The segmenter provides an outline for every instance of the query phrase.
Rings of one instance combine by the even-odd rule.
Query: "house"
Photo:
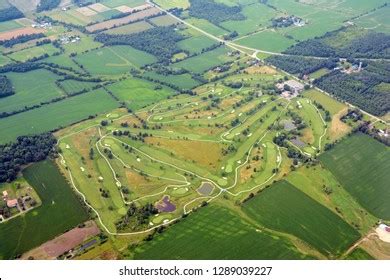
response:
[[[7,200],[7,207],[10,208],[16,207],[18,204],[18,203],[17,199],[13,199],[11,200]]]

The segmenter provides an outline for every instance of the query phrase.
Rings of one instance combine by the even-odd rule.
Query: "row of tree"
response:
[[[12,84],[12,82],[4,75],[0,75],[0,98],[12,95],[14,94],[14,90]]]
[[[38,33],[34,34],[25,34],[15,37],[12,38],[8,40],[0,40],[0,45],[2,45],[7,48],[10,48],[17,44],[21,44],[29,41],[45,37],[46,36],[42,33]]]

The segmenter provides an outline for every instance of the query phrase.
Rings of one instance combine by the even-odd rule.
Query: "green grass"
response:
[[[178,23],[178,21],[176,19],[169,15],[162,15],[164,16],[155,17],[149,20],[153,23],[159,26],[169,26]]]
[[[236,41],[239,44],[249,47],[266,51],[276,52],[280,52],[285,50],[294,44],[294,40],[287,38],[280,34],[276,32],[268,31],[269,30],[257,33]]]
[[[256,231],[256,227],[246,222],[232,211],[220,206],[207,206],[167,229],[163,234],[158,235],[152,241],[145,243],[137,248],[135,252],[135,259],[247,259],[302,259],[306,258],[289,242],[285,238],[273,236],[265,232]]]
[[[58,49],[51,44],[45,44],[45,45],[24,49],[20,51],[10,54],[9,57],[15,60],[22,62],[24,62],[30,59],[34,58],[39,57],[45,54],[51,55],[59,51]]]
[[[0,32],[4,32],[19,28],[23,27],[22,25],[15,21],[11,20],[11,21],[0,22]]]
[[[86,82],[74,80],[67,80],[60,82],[67,94],[73,94],[79,92],[83,90],[88,90],[92,89],[92,87],[97,85],[97,83],[91,82]]]
[[[177,63],[173,64],[173,67],[182,68],[194,73],[202,73],[210,69],[229,61],[233,59],[227,56],[228,49],[225,47],[218,47],[218,48],[184,60]]]
[[[83,65],[91,74],[100,75],[114,75],[129,72],[132,68],[139,67],[152,63],[156,61],[155,57],[142,51],[137,50],[128,46],[114,46],[110,47],[105,47],[82,54],[75,57],[76,61]]]
[[[45,242],[74,227],[88,218],[87,214],[68,184],[53,162],[49,161],[44,161],[30,166],[23,171],[23,175],[29,184],[35,189],[42,201],[42,205],[22,216],[13,219],[3,224],[0,224],[0,238],[8,242],[0,242],[0,259],[10,259]]]
[[[167,75],[167,76],[155,73],[156,72],[146,72],[145,75],[146,76],[158,81],[160,81],[172,84],[177,86],[181,88],[182,89],[190,89],[195,87],[199,85],[199,82],[193,79],[192,78],[189,74],[175,75]]]
[[[116,83],[115,83],[107,87],[120,101],[124,101],[127,105],[127,107],[133,110],[137,110],[141,108],[149,105],[164,99],[173,94],[173,90],[164,86],[162,89],[157,90],[154,88],[158,85],[151,82],[139,79],[133,78],[129,78]]]
[[[5,132],[0,136],[0,143],[4,143],[15,140],[16,137],[22,135],[42,133],[48,131],[79,121],[93,115],[111,110],[118,106],[117,102],[109,95],[101,89],[93,91],[67,99],[29,111],[8,117],[1,120],[0,125],[0,130]]]
[[[38,104],[41,102],[48,101],[59,96],[63,95],[62,91],[56,86],[55,81],[60,77],[47,70],[39,69],[33,71],[22,73],[13,73],[15,72],[6,73],[6,75],[11,81],[14,87],[15,94],[1,99],[0,106],[0,112],[10,112],[16,110],[22,109],[26,106],[30,106]]]
[[[360,248],[356,248],[349,254],[344,258],[347,260],[374,260],[374,258],[369,254],[367,252]]]
[[[190,54],[199,53],[205,48],[209,47],[216,43],[216,41],[206,36],[202,35],[200,36],[191,36],[190,38],[183,40],[178,43],[178,45],[180,49],[188,51]]]
[[[311,89],[304,92],[303,95],[314,101],[315,101],[320,104],[333,115],[339,112],[346,107],[346,105],[323,93],[319,91],[314,89]]]
[[[388,4],[388,6],[377,10],[374,12],[366,15],[362,17],[356,22],[357,26],[363,27],[364,28],[370,31],[383,32],[389,34],[390,32],[390,23],[389,19],[390,7]]]
[[[215,36],[221,36],[225,34],[229,33],[229,32],[215,25],[204,19],[192,18],[190,18],[186,20],[188,23],[192,24],[197,27]]]
[[[329,169],[343,186],[356,198],[359,203],[374,215],[379,218],[390,220],[390,204],[388,203],[390,198],[390,190],[389,186],[390,178],[390,149],[383,144],[364,134],[357,134],[347,138],[338,144],[331,150],[321,155],[320,159],[324,166]]]
[[[243,205],[243,209],[250,217],[267,227],[294,235],[312,246],[322,253],[332,258],[340,255],[355,241],[360,237],[360,234],[338,216],[302,192],[286,181],[279,181]]]

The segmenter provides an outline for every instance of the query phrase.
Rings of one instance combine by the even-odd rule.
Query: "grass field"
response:
[[[5,143],[13,140],[20,135],[34,134],[52,130],[78,121],[93,115],[111,110],[118,106],[117,102],[112,97],[102,90],[93,91],[73,97],[36,109],[8,117],[4,119],[0,122],[0,127],[1,131],[7,131],[7,133],[2,135],[0,139],[0,143]]]
[[[243,209],[248,215],[262,224],[273,229],[289,233],[294,235],[303,240],[324,254],[330,257],[336,257],[343,253],[350,245],[360,237],[360,234],[338,216],[300,191],[292,185],[285,181],[281,181],[276,183],[252,199],[245,203]]]
[[[349,254],[344,258],[347,260],[374,260],[374,258],[369,254],[367,252],[360,248],[356,248]]]
[[[145,76],[152,78],[152,79],[168,83],[173,84],[183,89],[190,89],[199,85],[199,82],[193,79],[192,78],[189,74],[175,75],[167,75],[167,76],[155,73],[156,72],[147,72],[146,71]]]
[[[86,82],[74,80],[66,80],[59,83],[63,86],[63,87],[66,93],[70,95],[76,93],[77,93],[83,90],[91,90],[93,86],[96,86],[97,84],[98,83],[90,82]]]
[[[22,109],[26,106],[30,106],[38,104],[41,102],[47,101],[60,96],[64,93],[56,86],[55,81],[60,77],[47,70],[39,69],[24,73],[13,73],[15,72],[6,73],[7,77],[11,80],[15,90],[15,94],[2,99],[0,103],[0,112],[10,112],[15,110]]]
[[[0,32],[2,32],[9,31],[14,29],[23,27],[22,25],[17,22],[13,20],[10,21],[0,22]]]
[[[169,15],[164,15],[162,16],[161,16],[150,19],[151,22],[159,26],[171,26],[169,25],[177,24],[178,22],[176,19]]]
[[[206,36],[191,36],[190,38],[183,40],[178,43],[178,45],[181,49],[189,52],[190,54],[199,53],[205,48],[212,46],[215,42],[214,40]]]
[[[210,69],[229,61],[233,59],[227,56],[228,50],[226,47],[219,47],[215,49],[190,58],[189,58],[172,65],[174,66],[172,67],[183,68],[190,71],[194,73],[202,73]]]
[[[23,171],[23,174],[28,183],[35,189],[42,201],[42,205],[20,217],[12,219],[6,223],[0,225],[0,238],[8,242],[0,242],[0,259],[8,259],[13,258],[28,250],[33,248],[51,239],[76,226],[87,219],[88,215],[78,200],[65,179],[54,164],[49,161],[44,161],[32,165]]]
[[[136,249],[134,259],[203,259],[302,259],[306,258],[303,254],[299,253],[295,247],[283,237],[277,237],[263,231],[257,231],[255,226],[248,223],[232,211],[220,206],[208,206],[191,215],[168,229],[163,234],[159,235],[149,242],[143,244]]]
[[[294,44],[294,41],[290,39],[285,37],[279,33],[266,30],[262,32],[257,33],[236,41],[236,43],[249,47],[266,51],[279,52],[283,51]]]
[[[23,62],[33,58],[39,57],[45,54],[51,55],[58,51],[57,47],[56,49],[52,44],[46,44],[42,46],[38,46],[26,49],[13,53],[9,55],[10,58],[18,61]]]
[[[113,46],[111,47],[105,47],[91,51],[87,53],[79,55],[75,57],[76,61],[83,65],[91,74],[100,75],[112,75],[121,74],[129,71],[133,68],[140,67],[152,63],[156,61],[155,57],[142,51],[137,50],[128,46]]]
[[[108,7],[113,8],[120,6],[125,5],[129,7],[135,7],[146,3],[145,2],[144,0],[102,0],[104,1],[99,1],[103,4]]]
[[[390,149],[381,143],[366,135],[362,134],[356,134],[351,137],[347,138],[337,145],[331,150],[321,155],[320,159],[324,166],[330,170],[341,184],[355,197],[360,204],[377,217],[388,220],[390,219],[390,205],[388,202],[390,198],[390,188],[388,187],[390,180]]]
[[[133,109],[131,110],[136,110],[149,105],[157,102],[164,99],[173,94],[173,90],[169,88],[165,87],[159,90],[154,89],[158,85],[151,82],[134,78],[128,78],[128,79],[115,83],[107,87],[120,101],[124,101],[127,105],[127,107]]]

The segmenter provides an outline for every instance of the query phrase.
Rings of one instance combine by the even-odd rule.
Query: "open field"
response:
[[[87,53],[79,55],[74,59],[84,66],[86,70],[93,74],[98,75],[111,75],[122,74],[130,71],[133,67],[137,68],[156,61],[156,58],[153,56],[144,52],[137,50],[128,46],[114,46],[110,47],[105,47],[91,51]]]
[[[140,22],[132,23],[127,25],[119,26],[121,27],[112,28],[107,31],[105,31],[105,33],[110,34],[131,34],[147,30],[154,27],[152,25],[144,21],[138,21]]]
[[[43,106],[39,108],[2,119],[0,126],[3,131],[7,131],[7,134],[1,137],[0,142],[3,143],[14,140],[17,136],[48,131],[59,128],[81,120],[87,118],[92,115],[109,111],[117,107],[118,105],[116,101],[101,89],[73,97],[48,105]]]
[[[16,73],[12,72],[6,74],[15,86],[15,94],[2,99],[0,106],[0,112],[9,112],[23,108],[26,106],[32,106],[38,104],[41,102],[48,101],[56,97],[62,96],[63,92],[56,86],[55,81],[60,77],[44,69],[39,69],[25,73]]]
[[[195,259],[302,259],[306,257],[300,253],[292,244],[282,237],[275,237],[268,233],[257,229],[256,226],[250,224],[233,212],[220,206],[210,206],[200,210],[172,227],[162,234],[155,237],[153,241],[147,242],[136,248],[134,259],[173,259],[188,260]]]
[[[155,89],[157,85],[151,82],[134,78],[128,78],[128,79],[115,83],[107,87],[119,100],[125,102],[128,108],[130,108],[133,110],[137,110],[143,107],[150,105],[159,101],[165,99],[173,93],[172,89],[165,87],[159,90]]]
[[[320,156],[320,160],[325,167],[330,170],[341,184],[356,198],[359,203],[374,215],[379,218],[390,220],[390,208],[388,202],[390,195],[390,190],[387,185],[390,179],[390,175],[388,171],[390,167],[390,152],[389,148],[366,135],[362,134],[356,134],[344,140],[328,152]]]
[[[22,253],[39,245],[53,238],[67,230],[76,226],[87,219],[87,214],[76,197],[65,179],[54,164],[49,161],[44,161],[33,165],[24,170],[23,174],[29,184],[34,187],[42,201],[42,206],[20,217],[13,219],[6,223],[0,225],[0,235],[2,239],[6,239],[9,241],[0,243],[0,259],[8,259],[17,257]]]
[[[263,50],[267,51],[280,52],[285,50],[294,44],[294,41],[290,39],[285,37],[282,35],[272,31],[263,31],[236,41],[236,43],[249,47]]]
[[[262,224],[273,229],[286,232],[294,235],[300,238],[326,255],[332,257],[336,257],[341,254],[360,237],[359,233],[335,214],[300,191],[292,185],[285,181],[281,181],[273,185],[254,198],[248,201],[244,206],[244,210],[248,215]]]

